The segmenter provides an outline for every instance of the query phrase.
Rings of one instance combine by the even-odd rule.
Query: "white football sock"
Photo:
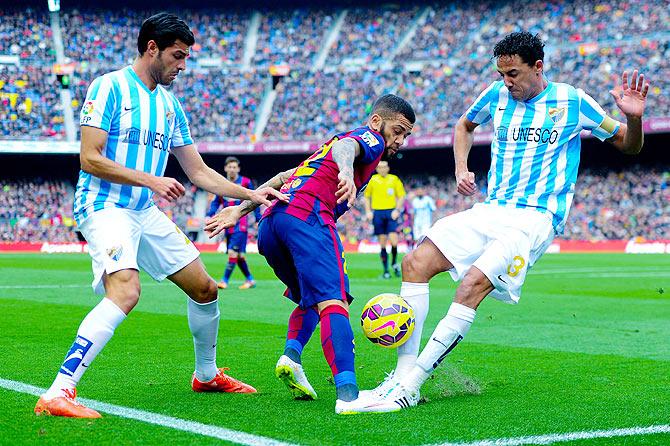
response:
[[[404,382],[410,390],[418,390],[425,381],[446,356],[463,338],[467,333],[475,317],[476,313],[474,309],[454,302],[451,305],[445,318],[440,321],[427,344],[419,356],[414,367]]]
[[[77,336],[66,357],[53,383],[45,394],[45,398],[49,399],[63,395],[62,390],[75,388],[82,376],[91,363],[113,335],[116,328],[126,318],[126,314],[113,302],[107,298],[103,298],[101,302],[88,313],[79,326]]]
[[[402,345],[398,347],[398,359],[396,368],[394,374],[396,376],[403,376],[411,371],[415,364],[420,349],[422,330],[425,322],[429,307],[429,283],[420,283],[402,282],[400,293],[401,297],[413,308],[415,317],[415,326],[411,337]]]
[[[204,382],[210,381],[215,377],[217,372],[216,361],[216,347],[219,325],[220,313],[218,305],[218,299],[212,302],[200,304],[188,298],[188,324],[194,339],[195,361],[195,371],[196,377],[199,381]]]

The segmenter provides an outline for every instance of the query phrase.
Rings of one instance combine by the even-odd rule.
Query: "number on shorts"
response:
[[[508,266],[507,272],[510,277],[515,277],[520,273],[524,266],[525,266],[526,262],[524,258],[518,255],[513,258],[513,263],[509,265]]]

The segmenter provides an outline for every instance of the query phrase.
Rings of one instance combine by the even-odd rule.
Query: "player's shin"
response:
[[[95,358],[112,336],[116,328],[126,318],[126,314],[113,302],[106,297],[101,302],[89,312],[80,325],[75,340],[68,353],[53,384],[44,395],[46,399],[62,396],[62,391],[74,389],[84,373]]]
[[[395,266],[397,263],[398,250],[397,246],[392,246],[391,249],[391,264]]]
[[[446,317],[441,320],[436,328],[427,344],[416,361],[416,365],[409,374],[403,381],[407,388],[413,391],[417,391],[433,371],[443,360],[450,351],[454,349],[467,333],[474,319],[476,311],[469,307],[453,302],[450,307]]]
[[[237,258],[229,257],[228,262],[221,281],[227,284],[229,281],[233,271],[235,267],[238,263],[238,259]]]
[[[386,273],[389,271],[388,266],[388,253],[386,249],[386,247],[382,247],[380,251],[380,255],[381,261],[383,267],[383,271]]]
[[[245,257],[240,257],[238,260],[238,265],[240,269],[244,275],[247,281],[253,281],[253,277],[250,271]]]
[[[215,378],[217,372],[216,361],[216,347],[220,315],[218,304],[218,299],[212,302],[201,304],[196,302],[189,298],[187,308],[189,328],[193,336],[195,355],[195,374],[197,379],[202,382],[208,382]]]
[[[312,307],[305,309],[301,309],[300,307],[296,307],[289,317],[287,337],[284,351],[284,355],[288,356],[294,362],[301,364],[301,356],[303,349],[313,334],[319,321],[319,315],[316,308]]]
[[[415,324],[413,332],[410,338],[402,345],[398,347],[398,359],[396,368],[393,375],[397,377],[402,377],[411,371],[415,364],[420,350],[422,331],[429,308],[429,283],[419,283],[403,282],[401,286],[400,295],[414,310],[415,320]]]
[[[320,312],[321,330],[321,338],[324,355],[331,369],[335,382],[338,400],[347,401],[354,401],[358,396],[358,389],[356,381],[354,366],[354,341],[353,332],[349,320],[348,310],[338,305],[329,305]]]

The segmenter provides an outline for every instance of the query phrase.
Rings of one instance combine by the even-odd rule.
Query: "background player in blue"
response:
[[[289,196],[289,203],[270,206],[259,224],[259,252],[264,256],[279,278],[288,287],[286,296],[299,305],[290,316],[285,349],[277,364],[275,372],[297,399],[315,399],[316,393],[306,378],[301,363],[301,353],[320,321],[322,348],[333,375],[337,394],[336,413],[386,412],[399,409],[395,404],[359,398],[354,366],[353,332],[349,323],[348,310],[351,298],[344,254],[335,222],[353,203],[358,193],[367,183],[380,160],[396,153],[411,131],[415,120],[415,114],[410,104],[395,95],[384,95],[375,102],[366,126],[333,137],[291,173],[290,177],[280,174],[266,184],[279,188]],[[238,218],[256,206],[245,201],[241,206],[227,209],[206,223],[205,230],[212,236],[236,223]]]
[[[256,286],[253,276],[250,271],[246,259],[246,248],[248,236],[248,229],[249,225],[248,216],[244,215],[234,227],[226,229],[225,233],[228,258],[228,262],[224,273],[221,280],[217,285],[219,289],[226,289],[232,273],[237,264],[247,280],[238,289],[250,289]],[[238,158],[231,156],[226,158],[224,167],[226,174],[228,180],[243,187],[250,189],[254,189],[254,185],[250,179],[240,175],[240,162]],[[215,196],[210,204],[207,217],[213,216],[222,207],[234,206],[240,204],[242,200],[232,199],[228,199],[225,197]],[[256,223],[261,219],[260,209],[257,208],[254,212]]]
[[[253,393],[255,388],[225,375],[216,365],[216,348],[219,319],[216,284],[208,275],[195,247],[173,222],[154,205],[153,194],[172,202],[184,194],[185,188],[175,179],[163,176],[169,153],[173,154],[193,184],[214,194],[246,199],[269,205],[268,195],[286,199],[274,189],[266,188],[254,191],[235,185],[205,165],[193,142],[185,115],[178,101],[163,85],[169,85],[185,67],[194,36],[187,24],[172,14],[159,13],[143,21],[137,40],[139,55],[133,65],[95,79],[89,88],[81,114],[81,172],[75,196],[75,219],[87,241],[93,262],[93,290],[106,296],[84,319],[52,385],[36,404],[35,413],[71,417],[98,418],[100,413],[77,403],[75,387],[92,362],[139,300],[140,292],[139,267],[157,280],[170,279],[188,295],[187,312],[195,350],[195,371],[190,382],[194,391]],[[157,364],[156,374],[163,374],[165,366]]]
[[[432,226],[423,242],[403,260],[401,294],[415,310],[416,326],[411,338],[398,349],[398,362],[393,375],[372,392],[387,401],[394,401],[401,407],[417,405],[421,385],[446,356],[466,335],[474,319],[478,306],[487,295],[509,303],[517,303],[526,274],[551,243],[555,234],[561,233],[570,208],[578,169],[580,150],[580,132],[585,129],[602,141],[608,141],[625,154],[638,154],[643,144],[642,119],[649,86],[636,70],[629,81],[628,72],[623,73],[621,85],[610,92],[627,122],[623,124],[610,118],[590,96],[571,85],[551,82],[544,77],[544,44],[538,37],[526,32],[511,33],[497,43],[493,51],[502,80],[492,83],[460,119],[456,127],[454,149],[457,189],[463,196],[476,193],[474,174],[468,170],[467,161],[476,126],[493,119],[494,139],[491,145],[492,158],[486,200],[470,209],[441,219]],[[447,270],[454,280],[461,280],[445,318],[441,320],[418,357],[423,324],[428,310],[428,280]]]

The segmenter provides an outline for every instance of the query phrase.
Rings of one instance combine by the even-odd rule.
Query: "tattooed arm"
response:
[[[236,225],[240,218],[255,210],[260,204],[245,199],[240,205],[227,207],[212,217],[206,220],[204,229],[210,239],[226,229]],[[269,187],[273,189],[279,190],[290,177],[296,168],[293,168],[277,174],[258,188]]]
[[[345,138],[338,141],[333,145],[332,152],[333,159],[337,164],[339,169],[338,180],[339,178],[338,189],[335,195],[338,197],[337,204],[340,204],[346,201],[350,208],[356,199],[356,189],[353,172],[355,158],[359,156],[361,151],[361,147],[355,139],[349,138]]]

